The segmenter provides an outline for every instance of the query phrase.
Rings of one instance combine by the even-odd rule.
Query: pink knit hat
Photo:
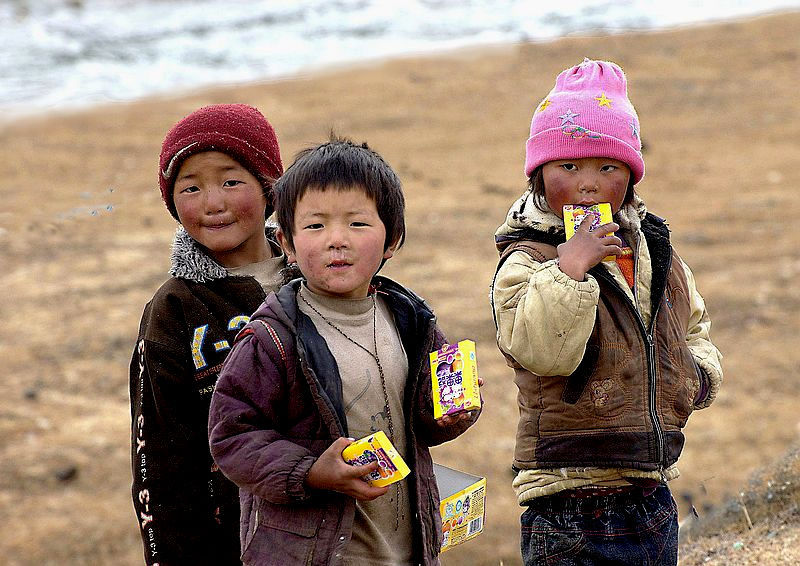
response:
[[[253,174],[267,190],[284,173],[277,138],[272,126],[256,108],[243,104],[218,104],[200,108],[176,123],[166,135],[162,145],[159,168],[159,182],[163,200],[173,217],[178,218],[173,199],[173,184],[183,162],[192,155],[206,151],[219,151],[232,157]],[[273,212],[271,191],[268,191],[267,217]]]
[[[624,162],[630,167],[633,184],[638,183],[644,177],[644,163],[641,153],[641,142],[638,116],[627,96],[626,78],[620,67],[610,62],[590,60],[586,58],[580,65],[562,71],[557,78],[555,86],[535,110],[531,124],[530,137],[527,141],[525,172],[527,177],[538,166],[553,160],[592,157],[608,157]]]

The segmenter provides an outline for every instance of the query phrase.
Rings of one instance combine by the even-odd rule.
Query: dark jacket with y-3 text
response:
[[[140,527],[146,564],[175,565],[240,565],[238,488],[215,468],[208,448],[207,427],[209,405],[218,374],[238,332],[265,297],[264,289],[253,277],[229,275],[226,269],[215,262],[183,229],[179,227],[173,245],[171,275],[145,307],[130,368],[132,495],[136,517]],[[281,251],[272,243],[275,254]]]
[[[241,487],[243,562],[255,565],[336,565],[351,537],[355,508],[354,499],[336,492],[307,490],[304,481],[312,465],[337,437],[347,436],[340,375],[334,358],[309,317],[298,309],[296,295],[300,280],[296,280],[268,297],[241,334],[221,374],[212,402],[209,421],[211,451],[221,470]],[[437,425],[433,417],[429,353],[443,345],[444,339],[428,306],[412,292],[381,276],[373,281],[392,311],[408,359],[409,372],[404,399],[409,466],[413,472],[407,477],[415,523],[414,560],[422,564],[436,564],[441,542],[439,496],[429,448],[458,436],[479,417],[477,410],[472,421],[448,428]]]

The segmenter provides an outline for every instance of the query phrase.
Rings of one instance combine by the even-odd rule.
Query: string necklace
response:
[[[388,421],[389,433],[389,438],[393,445],[395,443],[393,423],[386,384],[385,375],[378,354],[376,326],[377,328],[377,313],[376,292],[371,295],[372,300],[373,322],[373,343],[374,353],[367,348],[350,337],[345,332],[326,317],[304,297],[301,289],[298,293],[299,298],[325,322],[350,342],[368,354],[375,362],[377,366],[381,384],[384,402],[384,413]],[[396,482],[395,485],[397,489],[396,500],[396,521],[395,530],[399,529],[399,511],[401,492],[400,482]]]

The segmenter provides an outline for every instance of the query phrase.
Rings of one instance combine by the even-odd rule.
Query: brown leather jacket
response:
[[[523,469],[592,466],[655,470],[676,463],[684,443],[682,429],[695,405],[702,402],[707,390],[704,373],[695,362],[686,342],[686,331],[690,314],[686,276],[679,258],[670,245],[667,227],[651,217],[641,225],[652,256],[652,321],[649,328],[645,327],[639,312],[604,268],[595,266],[590,272],[601,286],[595,324],[583,359],[577,369],[569,376],[539,376],[525,369],[507,355],[508,364],[514,368],[520,414],[514,460],[515,468]],[[541,263],[557,256],[553,243],[517,240],[500,243],[501,263],[514,251],[524,251]]]

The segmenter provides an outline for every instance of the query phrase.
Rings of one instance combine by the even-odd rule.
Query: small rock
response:
[[[78,474],[78,470],[77,466],[73,465],[68,465],[62,467],[55,472],[55,477],[60,481],[65,482],[69,482],[75,479]]]
[[[702,245],[707,245],[713,243],[713,238],[703,233],[697,232],[689,233],[684,236],[683,237],[686,242],[691,244]]]

